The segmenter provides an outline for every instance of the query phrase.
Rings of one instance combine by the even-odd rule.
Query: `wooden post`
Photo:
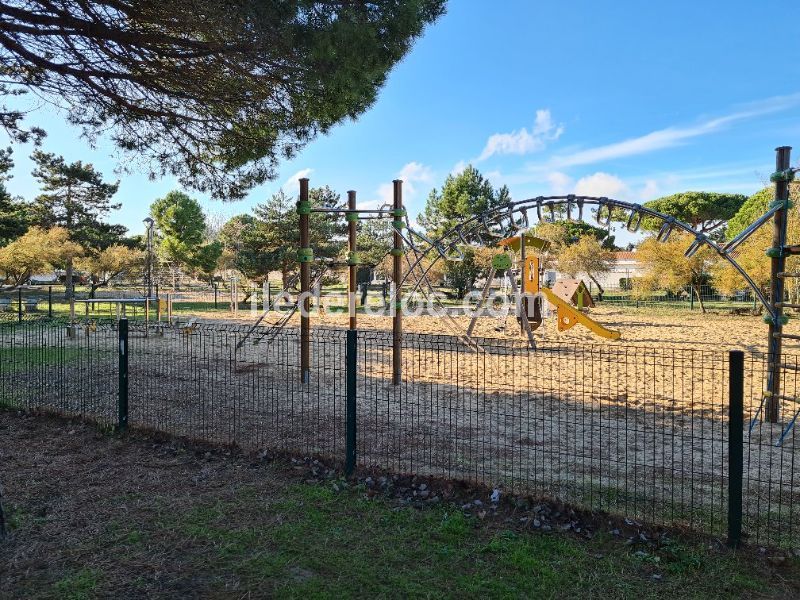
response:
[[[395,290],[393,301],[393,376],[392,381],[394,385],[399,385],[402,380],[402,303],[401,289],[403,245],[401,230],[403,225],[402,216],[403,207],[402,194],[402,180],[393,180],[393,187],[393,224],[394,230],[393,239],[394,243],[392,251],[393,259],[393,279]]]
[[[355,299],[357,287],[357,274],[358,266],[357,247],[357,234],[358,214],[354,212],[347,213],[348,230],[349,252],[348,261],[349,271],[348,302],[349,324],[349,329],[353,330],[357,329],[356,304]],[[348,209],[352,211],[356,210],[356,191],[348,191]]]
[[[300,237],[300,283],[301,301],[300,332],[301,354],[300,358],[301,368],[301,382],[307,384],[310,380],[310,300],[309,296],[310,286],[310,272],[312,256],[310,246],[309,215],[310,211],[309,196],[309,181],[307,177],[299,179],[300,187],[300,194],[298,206]]]
[[[525,333],[525,320],[527,320],[528,312],[527,298],[525,294],[526,270],[527,254],[526,249],[525,230],[520,235],[520,290],[522,294],[521,298],[515,300],[517,306],[519,311],[518,316],[520,329],[521,333]]]
[[[775,177],[775,200],[783,205],[774,213],[772,246],[768,251],[771,258],[770,293],[770,304],[774,311],[769,323],[768,334],[768,364],[772,365],[768,374],[767,393],[764,418],[767,422],[776,423],[779,417],[779,400],[781,380],[782,345],[783,313],[782,306],[784,291],[784,279],[777,275],[785,270],[785,261],[784,248],[786,244],[787,218],[786,210],[789,196],[789,178]],[[776,148],[776,173],[783,173],[790,168],[791,147],[784,146]]]

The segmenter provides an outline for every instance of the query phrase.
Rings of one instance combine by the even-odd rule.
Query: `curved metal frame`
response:
[[[431,240],[423,234],[414,230],[406,217],[408,234],[404,239],[418,254],[404,275],[398,287],[400,289],[412,272],[430,252],[434,251],[437,255],[423,271],[425,276],[441,258],[451,260],[450,256],[464,256],[457,248],[466,242],[468,235],[477,232],[479,240],[485,241],[480,234],[484,232],[491,238],[506,237],[523,228],[514,217],[515,213],[519,218],[519,222],[528,225],[528,210],[534,209],[541,222],[552,222],[556,206],[567,205],[567,217],[571,217],[573,205],[579,207],[579,220],[582,216],[584,205],[594,205],[598,206],[597,221],[602,225],[607,225],[616,209],[630,212],[626,225],[638,225],[644,216],[658,219],[664,223],[660,229],[657,239],[665,242],[671,232],[677,229],[689,234],[695,239],[687,250],[687,256],[691,256],[706,244],[732,266],[744,279],[770,316],[775,317],[775,310],[749,275],[730,254],[743,239],[735,244],[733,240],[725,246],[721,246],[691,226],[670,216],[641,205],[605,197],[570,195],[559,196],[541,196],[504,204],[469,218],[454,227],[435,240]],[[748,236],[772,216],[774,208],[744,231]],[[428,244],[426,249],[419,249],[413,242],[414,236]],[[607,218],[602,218],[601,211],[604,207],[607,211]],[[496,228],[499,224],[506,232],[500,233]],[[415,292],[419,286],[418,281],[410,293]],[[547,212],[546,216],[542,214],[543,206]]]

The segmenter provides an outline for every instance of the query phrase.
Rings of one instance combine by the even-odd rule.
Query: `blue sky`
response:
[[[774,148],[779,145],[796,145],[794,164],[800,156],[800,41],[790,2],[767,1],[689,2],[551,2],[450,0],[447,14],[429,30],[391,75],[376,104],[356,121],[344,123],[308,146],[297,158],[282,165],[278,181],[256,188],[244,202],[222,204],[194,193],[209,213],[221,218],[244,212],[283,186],[294,193],[298,176],[310,176],[312,186],[326,184],[341,192],[357,189],[360,205],[375,205],[389,198],[393,178],[405,179],[405,199],[413,216],[423,207],[428,191],[470,161],[497,185],[508,184],[515,199],[543,194],[577,192],[641,201],[688,189],[753,193],[763,186],[774,166]],[[31,115],[29,122],[44,126],[49,131],[43,149],[90,162],[112,178],[117,164],[113,147],[101,139],[94,150],[47,105]],[[153,182],[143,175],[123,177],[117,199],[124,205],[112,219],[139,233],[150,202],[179,185],[171,178]],[[12,192],[31,199],[38,191],[30,173],[29,148],[17,147],[15,176],[8,186]]]

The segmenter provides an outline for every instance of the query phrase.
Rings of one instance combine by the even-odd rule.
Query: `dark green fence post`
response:
[[[52,286],[48,286],[48,318],[52,318]]]
[[[743,437],[744,421],[743,408],[744,386],[744,353],[740,351],[729,351],[729,466],[728,513],[728,545],[735,548],[740,544],[742,529],[743,451]]]
[[[128,322],[127,318],[122,318],[119,322],[118,330],[119,342],[119,383],[118,406],[118,430],[121,432],[127,430],[128,420],[128,385],[129,381],[128,362],[129,349],[128,348]]]
[[[356,384],[357,362],[357,330],[347,330],[347,336],[346,359],[346,394],[347,398],[346,409],[346,446],[345,473],[347,477],[351,476],[355,470],[356,458]]]

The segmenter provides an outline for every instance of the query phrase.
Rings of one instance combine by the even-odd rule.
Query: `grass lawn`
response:
[[[715,543],[668,536],[656,544],[631,544],[609,533],[598,532],[590,538],[572,533],[526,529],[516,517],[479,517],[449,499],[417,509],[384,494],[370,494],[363,484],[346,484],[336,477],[314,476],[306,463],[237,456],[138,435],[120,438],[77,423],[0,411],[0,455],[5,506],[10,533],[0,544],[0,597],[30,598],[159,597],[269,597],[312,598],[333,597],[572,598],[576,597],[641,598],[674,597],[707,598],[753,597],[784,598],[800,594],[798,560],[750,550],[727,551]]]

